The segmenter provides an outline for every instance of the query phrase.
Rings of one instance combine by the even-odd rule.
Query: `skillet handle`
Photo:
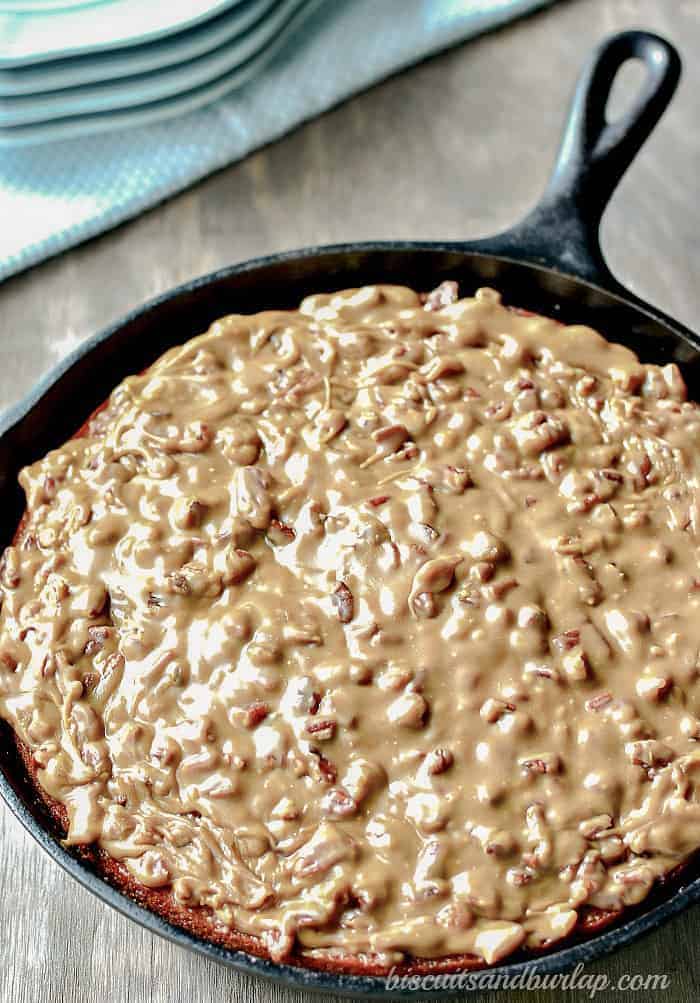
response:
[[[468,244],[465,248],[540,264],[616,291],[623,289],[607,268],[599,243],[599,227],[604,210],[616,186],[657,123],[673,96],[681,74],[681,60],[675,48],[661,37],[644,31],[632,30],[609,37],[595,50],[579,78],[555,166],[540,202],[525,218],[505,233]],[[646,68],[646,77],[631,107],[620,119],[608,122],[605,112],[614,81],[621,67],[630,59],[640,59]]]

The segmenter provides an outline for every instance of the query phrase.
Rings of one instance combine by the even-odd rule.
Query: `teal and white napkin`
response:
[[[546,5],[553,0],[316,0],[315,9],[261,74],[239,90],[205,108],[165,122],[70,140],[0,151],[0,280],[123,222],[343,100],[395,72],[438,51]]]

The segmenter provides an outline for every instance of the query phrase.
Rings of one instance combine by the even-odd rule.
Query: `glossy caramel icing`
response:
[[[67,808],[69,846],[95,842],[148,888],[170,888],[179,904],[212,907],[220,924],[257,936],[277,960],[296,950],[398,958],[470,953],[493,963],[522,945],[541,948],[571,933],[582,905],[618,910],[643,900],[654,882],[700,846],[700,684],[699,472],[700,416],[675,365],[647,365],[592,330],[506,309],[493,289],[460,300],[451,282],[425,297],[403,287],[379,286],[308,297],[297,311],[230,316],[119,385],[85,433],[21,472],[28,513],[1,566],[0,713],[32,751],[43,789]]]

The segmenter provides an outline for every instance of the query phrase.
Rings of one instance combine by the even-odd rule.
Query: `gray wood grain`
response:
[[[604,223],[604,244],[614,270],[631,288],[697,329],[700,300],[695,263],[700,251],[700,140],[696,124],[700,83],[700,0],[563,0],[555,9],[453,50],[378,87],[118,230],[5,283],[0,292],[0,405],[7,406],[30,388],[36,378],[87,336],[138,303],[194,275],[259,254],[312,243],[367,238],[456,238],[480,235],[508,224],[533,202],[543,186],[575,75],[588,49],[608,31],[642,25],[670,36],[685,56],[685,80],[673,106],[620,187]],[[45,858],[4,807],[0,811],[0,999],[5,1003],[127,1003],[221,1003],[226,1000],[294,1003],[304,995],[249,979],[208,963],[146,933],[96,901]],[[673,921],[661,931],[589,968],[609,975],[613,985],[621,973],[668,972],[673,980],[666,1000],[693,1001],[700,995],[697,943],[700,915],[696,909]],[[550,993],[511,993],[512,1000],[540,1001]],[[612,989],[595,997],[609,1002],[631,995]],[[631,993],[636,1000],[655,999],[655,993]]]

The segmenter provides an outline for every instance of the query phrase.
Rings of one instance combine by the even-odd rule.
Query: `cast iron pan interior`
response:
[[[643,31],[628,31],[606,40],[593,54],[578,83],[556,166],[540,203],[522,222],[501,235],[468,243],[364,243],[312,248],[258,259],[194,280],[143,306],[84,344],[37,386],[21,404],[6,413],[0,425],[0,547],[10,543],[24,506],[17,482],[18,470],[69,438],[122,378],[147,366],[168,347],[183,342],[226,313],[295,307],[307,293],[377,282],[396,282],[426,291],[445,278],[458,279],[462,294],[471,294],[479,285],[490,284],[502,291],[507,303],[577,323],[586,323],[637,351],[644,362],[679,362],[687,380],[691,397],[700,400],[700,341],[695,334],[626,291],[607,269],[598,242],[599,221],[613,190],[670,101],[680,76],[680,58],[669,42]],[[6,725],[0,726],[0,793],[21,822],[55,861],[100,898],[150,930],[226,964],[296,986],[358,995],[392,997],[383,978],[326,973],[272,962],[215,946],[165,922],[107,884],[90,866],[61,845],[58,835],[27,779]],[[639,908],[625,912],[622,922],[601,933],[542,956],[513,955],[498,969],[513,975],[528,969],[544,973],[564,970],[607,953],[655,927],[700,898],[700,863],[692,862],[676,878],[659,887]],[[605,112],[612,85],[620,67],[630,59],[642,60],[647,74],[631,108],[619,120],[608,122]],[[411,998],[437,998],[447,990],[411,993]]]

